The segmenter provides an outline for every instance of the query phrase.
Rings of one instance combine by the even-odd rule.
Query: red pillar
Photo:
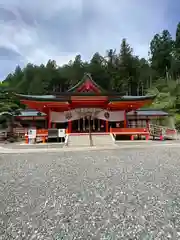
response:
[[[106,121],[106,131],[108,134],[109,130],[109,123],[107,119]]]
[[[72,131],[72,121],[70,119],[68,122],[68,133],[71,133]]]
[[[51,120],[50,116],[51,110],[49,108],[48,115],[48,129],[52,128],[51,127]]]
[[[127,122],[126,109],[124,112],[124,128],[127,128]]]

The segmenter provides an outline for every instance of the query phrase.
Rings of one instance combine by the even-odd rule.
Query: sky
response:
[[[48,59],[56,60],[58,65],[62,65],[73,59],[77,54],[81,54],[83,60],[89,60],[95,52],[99,52],[103,55],[106,55],[106,50],[113,48],[119,51],[121,39],[125,37],[134,50],[134,54],[144,57],[148,57],[149,46],[151,39],[156,33],[160,33],[164,29],[168,29],[173,35],[179,20],[178,16],[180,11],[180,2],[177,0],[100,0],[7,0],[1,0],[0,7],[0,80],[3,80],[7,75],[13,71],[17,65],[24,66],[29,62],[36,64],[47,63]]]

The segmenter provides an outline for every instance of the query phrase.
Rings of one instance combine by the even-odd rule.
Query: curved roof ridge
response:
[[[72,87],[69,89],[68,88],[68,92],[73,92],[74,91],[84,83],[85,83],[85,82],[88,78],[100,91],[104,92],[105,90],[93,80],[91,74],[89,73],[84,73],[84,74],[83,78]]]

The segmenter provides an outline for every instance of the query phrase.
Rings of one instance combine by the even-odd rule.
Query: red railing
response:
[[[147,141],[148,139],[149,141],[149,137],[150,135],[148,129],[144,128],[110,128],[110,133],[114,134],[115,135],[123,135],[130,136],[131,140],[134,140],[134,138],[136,135],[139,136],[145,136]]]
[[[119,134],[123,135],[128,134],[126,135],[136,134],[140,134],[142,135],[149,134],[149,133],[148,129],[144,128],[110,128],[110,132],[115,134]]]

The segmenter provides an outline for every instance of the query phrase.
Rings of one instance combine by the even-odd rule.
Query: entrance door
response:
[[[105,121],[100,119],[95,118],[91,120],[92,130],[92,132],[105,132],[106,130],[105,125]]]
[[[105,129],[105,122],[104,120],[96,119],[98,118],[90,119],[90,121],[88,116],[85,117],[81,118],[77,120],[72,121],[72,131],[74,132],[85,133],[89,133],[89,127],[91,132],[103,132],[107,131]]]
[[[89,125],[89,118],[88,117],[84,117],[82,118],[81,118],[77,120],[72,121],[72,131],[75,132],[84,133],[88,133],[89,131],[89,126],[91,127],[91,121]]]

